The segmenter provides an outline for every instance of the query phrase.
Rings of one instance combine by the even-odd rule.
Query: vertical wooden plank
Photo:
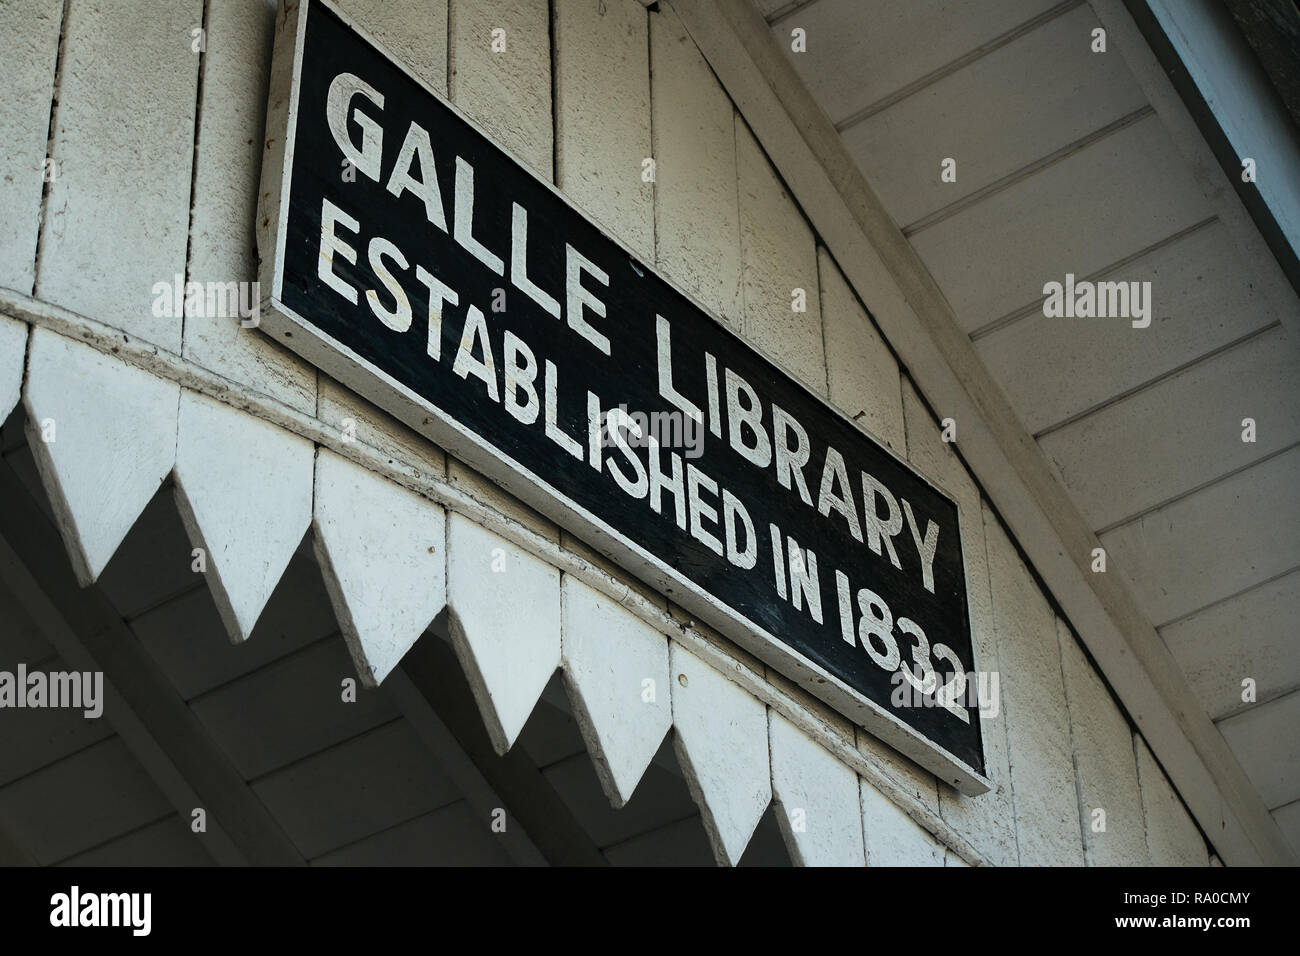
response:
[[[652,157],[648,24],[647,11],[637,0],[570,0],[554,5],[556,184],[579,206],[648,262],[654,258],[654,184],[643,176],[643,161]]]
[[[777,818],[792,859],[803,866],[864,866],[866,862],[862,833],[862,817],[857,775],[778,713],[768,710],[773,798],[778,803]]]
[[[5,143],[5,173],[0,178],[0,285],[30,295],[34,282],[49,126],[63,5],[45,0],[10,0],[0,5],[0,62],[5,64],[6,89],[4,109],[0,111],[0,142]]]
[[[1089,866],[1149,866],[1141,799],[1129,725],[1097,673],[1093,669],[1066,623],[1058,621],[1064,680],[1068,704],[1080,806],[1080,822],[1084,841],[1085,859]]]
[[[765,705],[679,645],[671,643],[672,701],[674,728],[674,750],[692,796],[698,806],[718,865],[737,865],[771,799],[771,782]]]
[[[179,0],[161,5],[149,0],[121,0],[110,5],[74,0],[68,7],[58,107],[55,112],[52,151],[60,175],[49,187],[41,237],[41,259],[37,266],[36,296],[98,319],[173,352],[181,350],[182,319],[179,314],[154,315],[155,283],[172,283],[185,268],[199,58],[191,31],[201,28],[203,0]]]
[[[847,415],[899,454],[906,454],[904,415],[898,363],[826,248],[819,245],[817,252],[822,318],[829,400]]]
[[[546,179],[553,178],[553,141],[550,30],[548,0],[451,0],[449,18],[449,92],[454,103],[476,120],[495,140]]]
[[[28,441],[79,583],[84,587],[98,577],[133,524],[172,469],[176,453],[178,386],[46,329],[34,329],[30,341],[27,384],[24,397]]]
[[[945,848],[928,833],[864,779],[859,778],[863,836],[864,836],[867,866],[903,866],[924,867],[944,865]]]
[[[650,764],[671,724],[669,653],[666,637],[586,584],[566,575],[562,587],[562,662],[566,686],[574,711],[604,793],[617,808],[626,804]]]
[[[455,512],[447,521],[447,587],[452,641],[497,754],[505,754],[514,743],[561,658],[560,577],[557,570]]]
[[[660,270],[738,331],[743,319],[734,108],[672,8],[664,7],[651,15],[652,123],[656,179],[655,196],[657,264]]]
[[[960,530],[967,581],[967,600],[978,670],[985,674],[990,698],[981,712],[981,729],[986,761],[986,775],[994,785],[990,792],[971,798],[946,785],[938,786],[939,813],[995,865],[1015,865],[1018,859],[1011,778],[1007,747],[1006,716],[1001,704],[1001,677],[996,632],[994,623],[980,490],[951,447],[942,441],[940,431],[910,380],[904,379],[903,394],[910,462],[955,498],[959,508]]]
[[[815,237],[798,206],[794,202],[743,119],[737,113],[735,120],[745,334],[818,394],[826,395],[826,374]]]
[[[549,9],[547,0],[451,0],[448,7],[448,93],[453,102],[484,128],[487,134],[545,179],[553,179],[553,150],[552,86]],[[550,539],[559,541],[559,528],[457,461],[446,461],[449,481]]]
[[[194,392],[182,391],[176,443],[175,499],[191,543],[205,552],[206,575],[215,603],[232,641],[246,640],[308,528],[312,511],[314,449],[312,443],[255,417]]]
[[[200,101],[189,239],[188,279],[200,283],[243,283],[257,280],[258,264],[254,238],[271,49],[276,7],[274,0],[229,0],[209,5],[202,68]],[[214,316],[200,310],[185,316],[183,350],[184,357],[306,413],[315,412],[315,370],[263,333],[243,326],[241,316]]]
[[[360,26],[387,51],[406,65],[419,77],[439,92],[446,95],[448,43],[447,21],[448,9],[447,0],[335,0],[336,6]]]
[[[446,605],[445,511],[431,502],[322,447],[317,453],[313,510],[314,548],[326,587],[358,672],[367,686],[378,686]]]
[[[656,606],[667,610],[668,603],[666,598],[651,586],[629,574],[615,562],[566,531],[561,531],[559,537],[560,544],[567,551],[604,572]]]
[[[1002,669],[1001,700],[1006,712],[1008,745],[1020,865],[1082,865],[1083,855],[1068,716],[1064,693],[1056,618],[993,512],[986,509],[984,517],[999,660]]]
[[[1146,837],[1151,865],[1156,866],[1207,866],[1209,861],[1205,842],[1191,817],[1142,737],[1135,734],[1134,740],[1140,789],[1146,824]]]
[[[839,735],[847,746],[854,747],[862,753],[882,772],[932,810],[938,811],[938,796],[936,779],[933,775],[880,741],[772,668],[763,667],[765,679],[817,717],[829,732]],[[727,648],[734,655],[734,650]]]

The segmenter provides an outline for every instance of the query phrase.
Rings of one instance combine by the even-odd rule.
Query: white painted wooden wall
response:
[[[22,397],[42,481],[82,580],[95,580],[159,486],[171,476],[178,508],[230,640],[248,640],[305,534],[309,535],[354,666],[365,683],[379,683],[446,604],[455,647],[497,750],[513,745],[557,667],[606,796],[621,807],[669,736],[719,863],[735,864],[772,804],[793,861],[812,864],[1205,862],[1205,846],[1150,755],[1134,762],[1129,726],[1047,600],[926,406],[666,2],[651,12],[636,0],[339,0],[340,6],[523,160],[666,274],[961,501],[973,637],[983,666],[1002,673],[1002,709],[983,723],[993,792],[961,796],[608,564],[550,523],[271,342],[231,320],[153,317],[151,286],[179,274],[200,281],[250,280],[255,275],[254,215],[273,12],[271,0],[118,1],[111,17],[89,0],[69,0],[67,21],[49,0],[9,0],[0,9],[0,54],[27,95],[7,98],[0,130],[19,160],[0,186],[0,414]],[[1107,834],[1088,831],[1092,805],[1108,807]],[[42,183],[47,131],[59,178]],[[490,30],[506,29],[508,53],[490,52]],[[191,52],[191,29],[206,28],[206,53]],[[794,289],[806,290],[808,312],[791,312]],[[43,421],[57,424],[57,442],[42,440]],[[646,158],[656,161],[655,183],[641,178]],[[256,747],[240,758],[257,774]]]
[[[1300,303],[1232,187],[1240,169],[1221,168],[1122,0],[991,2],[960,9],[939,0],[817,0],[807,3],[755,0],[773,40],[814,95],[915,252],[1080,515],[1108,552],[1110,573],[1119,574],[1245,773],[1266,806],[1293,843],[1300,843],[1300,773],[1275,770],[1300,766],[1288,729],[1300,704],[1300,658],[1293,639],[1300,513],[1286,488],[1295,485]],[[1227,129],[1234,148],[1273,172],[1257,182],[1284,221],[1295,207],[1294,144],[1272,127],[1273,95],[1226,10],[1211,0],[1183,3],[1149,4]],[[1063,320],[1043,316],[1041,287],[1066,273],[1150,283],[1154,302],[1149,328],[1131,330],[1123,320]],[[1191,793],[1206,832],[1221,828],[1216,796]],[[1240,437],[1246,417],[1269,424],[1252,442]],[[806,33],[807,53],[789,49],[795,28]],[[957,162],[955,182],[940,177],[940,162]],[[1258,682],[1256,700],[1243,700],[1243,678]],[[1255,841],[1281,841],[1269,827]]]

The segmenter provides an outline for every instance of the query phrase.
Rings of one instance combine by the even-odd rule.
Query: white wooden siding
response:
[[[39,233],[51,105],[63,12],[60,6],[41,0],[15,0],[0,7],[0,62],[5,62],[10,101],[0,115],[0,140],[6,144],[6,174],[0,181],[0,285],[30,295],[35,277],[36,246]]]
[[[257,278],[256,221],[272,38],[276,12],[274,0],[231,0],[225,3],[208,4],[199,98],[186,280],[204,283],[252,282]],[[240,316],[211,316],[202,312],[185,316],[183,355],[239,383],[307,412],[315,411],[316,372],[269,337],[244,326]]]
[[[942,865],[960,860],[935,833],[994,862],[1082,860],[1073,777],[1055,617],[990,514],[999,573],[1016,581],[990,596],[979,488],[936,435],[936,425],[914,392],[905,400],[896,362],[667,3],[650,13],[633,0],[565,7],[550,24],[548,5],[537,0],[421,4],[344,0],[346,10],[542,175],[547,175],[727,321],[768,349],[783,348],[794,371],[960,497],[975,636],[982,662],[1049,687],[1054,712],[1042,719],[1009,687],[1009,714],[985,723],[995,792],[965,799],[759,668],[759,679],[799,703],[798,742],[813,724],[828,728],[812,746],[861,748],[857,786],[859,824],[868,864],[898,856]],[[277,520],[282,544],[239,615],[226,608],[247,643],[235,649],[220,632],[218,607],[189,570],[189,546],[168,495],[157,499],[102,578],[105,588],[204,724],[272,805],[303,854],[325,864],[383,859],[404,843],[477,861],[502,859],[491,837],[448,837],[466,826],[470,806],[431,768],[401,770],[424,759],[391,706],[368,690],[344,704],[339,683],[357,672],[329,612],[320,573],[290,531],[313,500],[311,481]],[[572,717],[544,699],[560,656],[559,571],[501,538],[510,559],[534,563],[558,585],[538,623],[558,636],[525,674],[486,680],[474,641],[515,641],[517,626],[483,627],[460,643],[503,744],[518,738],[613,862],[719,858],[731,863],[783,859],[781,816],[798,797],[788,764],[768,766],[769,735],[786,720],[743,685],[672,640],[673,745],[660,745],[624,810],[610,809]],[[184,183],[165,182],[157,201],[183,220],[193,203],[190,269],[194,277],[238,278],[250,262],[236,222],[247,212],[222,206],[247,186],[250,161],[232,140],[228,171],[202,147],[244,132],[249,118],[223,110],[236,101],[257,104],[257,82],[229,38],[264,36],[266,11],[252,1],[214,20],[208,60],[193,56],[159,105],[186,168]],[[945,12],[929,1],[889,12],[860,37],[873,49],[852,51],[840,69],[871,72],[839,119],[868,109],[859,126],[914,105],[897,93],[931,72],[1002,76],[978,57],[1089,20],[1081,4],[999,2],[971,14]],[[184,355],[337,429],[347,416],[357,419],[361,441],[422,478],[448,475],[451,485],[552,543],[562,540],[558,530],[422,440],[244,329],[195,327],[184,335]],[[1176,201],[1176,173],[1155,182],[1120,176],[1125,142],[1160,156],[1160,129],[1148,115],[1041,170],[1045,177],[1088,155],[1111,163],[1112,179],[1081,175],[1081,204],[1114,182],[1153,215],[1120,236],[1129,255],[1209,220],[1208,208]],[[139,326],[140,306],[127,319],[90,294],[68,264],[70,243],[91,241],[107,221],[103,196],[78,182],[67,186],[75,237],[56,235],[48,215],[36,292],[172,349],[181,348],[180,325]],[[975,227],[988,202],[1030,209],[1042,184],[1030,177],[917,231],[915,240],[997,254]],[[1037,289],[1022,273],[975,277],[959,269],[952,294],[977,310],[972,330],[1025,307]],[[115,283],[135,282],[131,273],[166,272],[185,247],[184,228],[140,242],[142,260],[115,272]],[[403,797],[393,814],[358,802],[355,780],[328,768],[373,767]],[[76,156],[91,93],[72,86],[56,120],[55,151]],[[722,755],[710,732],[718,701],[732,701],[742,732]],[[1103,239],[1125,224],[1103,217],[1076,272],[1115,264]],[[485,618],[501,591],[462,580],[449,595]],[[1050,132],[1057,144],[1075,142],[1116,112],[1099,107]],[[991,179],[1032,161],[1024,137],[1007,136],[1028,151],[977,163]],[[158,834],[159,852],[185,856],[161,814],[134,831]],[[847,5],[819,0],[776,26],[787,31]],[[786,831],[791,856],[817,858],[827,844]],[[933,39],[923,56],[903,55],[901,39],[914,29]],[[84,56],[88,20],[67,32],[68,57]],[[200,152],[192,198],[187,177],[197,111]],[[1007,248],[1061,265],[1063,251],[1022,245]],[[504,720],[488,683],[516,691]],[[1132,95],[1119,73],[1099,71],[1101,86]],[[356,823],[345,825],[326,812],[333,803],[357,810]],[[696,636],[731,661],[747,658],[711,636]],[[658,163],[653,189],[640,178],[640,158]],[[492,53],[490,30],[505,29],[508,54]],[[807,313],[789,311],[795,286],[808,292]],[[829,45],[834,31],[810,28],[810,42]],[[715,687],[706,707],[686,688]],[[193,622],[184,643],[176,642],[176,622]],[[1231,325],[1208,348],[1238,337]],[[849,819],[841,800],[825,816]],[[606,137],[600,150],[583,145],[591,135]],[[1165,813],[1164,804],[1149,799],[1146,814]],[[150,568],[149,581],[131,580],[137,567]],[[157,40],[158,23],[136,45]],[[283,431],[284,447],[304,441]]]
[[[64,32],[50,153],[61,175],[51,182],[45,202],[36,285],[37,296],[89,315],[174,352],[181,351],[182,316],[154,317],[155,282],[171,283],[185,268],[199,61],[191,31],[202,28],[202,0],[176,0],[161,7],[149,0],[122,0],[111,5],[70,2]]]
[[[1108,573],[1121,575],[1215,719],[1230,717],[1242,729],[1253,706],[1261,709],[1260,735],[1272,727],[1264,701],[1296,690],[1300,659],[1286,629],[1300,609],[1293,573],[1300,564],[1300,510],[1294,507],[1300,396],[1294,321],[1300,302],[1286,284],[1121,4],[1110,0],[963,5],[896,0],[866,6],[838,0],[794,4],[756,1],[776,43],[802,77],[953,308],[956,317],[1108,553]],[[1128,320],[1044,317],[1043,285],[1075,279],[1151,282],[1151,326],[1134,329]],[[1256,674],[1264,694],[1255,705],[1241,702],[1240,680]],[[1241,729],[1228,740],[1244,764],[1252,746]],[[790,30],[807,30],[808,53],[791,51]],[[957,160],[956,183],[940,181],[940,160]],[[1106,28],[1107,52],[1092,52],[1093,30]],[[1241,441],[1244,418],[1256,420],[1257,441]],[[1292,784],[1271,798],[1300,787],[1300,769],[1291,769]]]
[[[1091,53],[1091,30],[1099,24],[1086,4],[1082,4],[922,87],[915,93],[860,120],[840,126],[844,140],[900,226],[906,228],[949,205],[991,187],[1030,164],[1079,145],[1080,141],[1147,106],[1145,98],[1119,59]],[[956,182],[941,181],[941,162],[948,157],[956,160]],[[990,110],[989,103],[1007,103],[1009,108]]]

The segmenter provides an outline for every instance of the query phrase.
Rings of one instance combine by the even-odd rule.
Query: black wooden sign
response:
[[[616,242],[391,58],[324,0],[303,0],[283,18],[275,54],[263,188],[263,328],[290,348],[471,464],[883,739],[970,794],[986,790],[976,682],[956,503]]]

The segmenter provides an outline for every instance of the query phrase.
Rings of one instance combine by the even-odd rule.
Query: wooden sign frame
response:
[[[960,502],[918,472],[885,444],[851,422],[762,349],[732,333],[690,295],[640,261],[636,254],[579,210],[560,192],[511,157],[473,121],[393,58],[346,15],[326,0],[290,0],[281,2],[267,115],[267,129],[258,215],[262,331],[471,466],[617,563],[802,687],[967,795],[987,792],[991,784],[984,771],[985,759],[979,706],[965,704],[966,729],[937,723],[940,715],[923,715],[920,708],[894,708],[880,691],[880,678],[871,675],[871,681],[827,663],[853,652],[886,668],[879,657],[903,661],[891,677],[899,677],[904,669],[916,678],[916,667],[924,674],[929,666],[916,658],[916,650],[928,661],[931,648],[924,634],[917,640],[909,630],[903,611],[917,601],[933,611],[926,626],[938,628],[955,647],[934,643],[969,674],[980,674],[968,611],[967,568],[960,542]],[[828,509],[806,514],[793,484],[787,456],[786,481],[777,486],[766,472],[760,477],[749,476],[745,466],[735,464],[736,437],[728,449],[722,442],[722,428],[703,436],[703,448],[717,440],[715,458],[726,458],[725,473],[728,481],[750,482],[752,487],[773,489],[771,497],[751,494],[750,506],[758,497],[762,506],[778,516],[792,537],[784,541],[773,517],[768,523],[772,530],[772,563],[778,580],[786,580],[782,556],[814,555],[802,572],[812,572],[815,580],[832,584],[814,584],[827,599],[818,605],[824,616],[816,622],[827,634],[824,657],[820,646],[812,644],[800,621],[811,614],[811,595],[804,595],[808,606],[799,609],[798,594],[778,594],[768,584],[766,591],[755,585],[752,600],[735,600],[739,581],[746,581],[731,561],[732,541],[728,538],[726,559],[711,557],[699,544],[708,537],[695,533],[703,522],[694,510],[691,515],[692,536],[679,519],[680,552],[666,553],[664,542],[673,533],[670,507],[657,514],[645,509],[645,524],[629,534],[626,508],[615,516],[606,508],[603,497],[595,499],[583,483],[586,472],[576,473],[560,446],[555,446],[555,471],[514,430],[518,423],[505,417],[499,400],[492,406],[500,421],[488,426],[470,420],[477,412],[465,405],[462,397],[459,416],[449,411],[451,398],[438,404],[431,397],[423,373],[411,370],[416,357],[449,364],[448,353],[457,350],[451,322],[430,314],[420,319],[429,335],[401,329],[401,347],[412,353],[392,356],[395,326],[411,325],[411,315],[399,316],[381,329],[377,311],[365,317],[375,326],[374,331],[359,331],[350,309],[359,313],[367,308],[364,294],[351,304],[339,292],[350,286],[345,277],[332,287],[316,278],[329,270],[333,275],[350,275],[356,263],[367,261],[360,231],[352,238],[340,224],[372,214],[390,217],[385,224],[391,231],[408,227],[382,205],[404,202],[402,215],[419,217],[412,227],[430,232],[438,212],[442,212],[446,261],[456,261],[457,277],[480,267],[463,256],[481,225],[471,220],[462,248],[452,246],[452,204],[441,206],[447,196],[438,169],[450,164],[444,138],[458,140],[469,158],[468,164],[492,171],[491,189],[511,195],[507,186],[513,183],[520,196],[531,200],[533,221],[525,222],[525,229],[542,224],[559,236],[560,219],[568,231],[588,239],[581,248],[612,267],[600,268],[580,254],[579,278],[573,279],[574,245],[568,246],[568,280],[578,283],[576,308],[571,297],[566,310],[567,324],[558,317],[563,291],[554,285],[557,274],[564,274],[557,251],[544,265],[551,266],[550,281],[558,309],[546,317],[546,294],[536,284],[527,295],[522,291],[535,264],[532,250],[525,249],[522,269],[525,282],[511,285],[517,263],[511,263],[509,275],[502,268],[495,282],[507,288],[512,302],[524,302],[525,322],[518,321],[519,306],[511,306],[508,322],[523,337],[531,332],[543,337],[568,336],[564,349],[554,349],[546,357],[567,366],[570,379],[577,363],[584,382],[604,375],[607,389],[616,387],[607,383],[632,381],[654,364],[654,342],[640,341],[628,345],[617,338],[636,325],[644,340],[654,340],[658,329],[650,317],[667,323],[678,344],[666,346],[659,340],[660,355],[676,349],[718,358],[718,376],[725,378],[727,390],[736,387],[731,375],[733,364],[741,370],[735,376],[778,395],[784,404],[823,426],[818,435],[834,435],[853,460],[871,460],[873,473],[892,476],[894,485],[905,485],[917,503],[918,518],[902,495],[896,497],[906,505],[908,526],[902,519],[891,510],[890,520],[898,516],[900,551],[906,542],[914,542],[918,567],[925,569],[924,543],[929,540],[930,524],[937,526],[934,544],[929,547],[929,572],[913,574],[904,591],[889,590],[885,601],[897,600],[896,594],[904,595],[889,624],[899,652],[889,657],[886,639],[864,638],[859,614],[880,615],[876,605],[862,605],[860,592],[853,592],[867,578],[879,589],[898,588],[903,561],[895,553],[891,537],[881,540],[879,530],[878,491],[865,492],[863,516],[875,554],[865,552],[875,564],[865,573],[855,563],[852,584],[846,583],[836,594],[840,575],[828,560],[823,565],[825,576],[817,579],[814,545],[821,545],[822,528],[830,520]],[[330,115],[323,95],[301,102],[305,86],[320,94],[324,74],[316,72],[316,62],[304,73],[309,56],[315,56],[316,35],[330,39],[328,71],[336,74],[356,68],[365,86],[381,74],[405,95],[390,95],[384,116],[412,111],[423,104],[443,125],[428,130],[441,164],[419,174],[433,180],[439,196],[427,196],[423,208],[409,192],[394,193],[390,181],[387,199],[366,182],[356,188],[357,171],[353,169],[352,185],[339,185],[348,181],[341,175],[340,159],[345,157],[330,143],[323,156],[319,139],[326,134],[314,121]],[[305,199],[338,192],[340,209],[352,197],[369,197],[332,226],[340,230],[338,242],[356,244],[356,249],[329,247],[324,235],[325,207]],[[471,302],[481,309],[484,322],[492,322],[494,336],[500,339],[502,320],[485,317],[488,308],[483,276],[472,277],[479,284],[480,297],[460,297],[455,312],[465,314]],[[392,271],[407,270],[393,242],[383,246],[378,261],[372,241],[371,257]],[[606,369],[598,359],[600,350],[609,357],[611,344],[623,344],[622,355],[636,356],[630,366]],[[392,161],[389,157],[410,130],[404,122],[387,131],[392,139],[379,149],[385,170]],[[350,123],[351,134],[364,144],[365,136],[350,102],[344,104],[344,123]],[[584,292],[593,296],[608,292],[608,317],[597,318],[599,310],[589,302],[584,314]],[[509,226],[490,221],[484,228],[511,235],[512,248],[518,227],[517,219]],[[609,509],[627,506],[607,476]],[[939,591],[954,604],[949,614],[938,613]],[[755,522],[746,544],[762,538],[768,529]],[[708,409],[711,430],[721,414],[716,400]],[[819,504],[825,508],[827,468],[824,462]],[[472,378],[447,379],[459,393]],[[917,641],[910,664],[905,636]],[[714,502],[720,538],[722,500]],[[635,289],[635,294],[618,292],[625,297],[615,305],[614,290]],[[356,102],[375,112],[375,101],[355,98]],[[601,453],[589,448],[598,475]],[[786,453],[793,451],[787,426],[783,446]],[[534,367],[537,392],[544,389],[539,369]],[[462,331],[461,349],[469,335],[467,317]],[[471,178],[467,195],[472,203],[476,192]],[[312,45],[307,40],[308,22],[314,25]],[[660,394],[663,388],[663,364],[658,367]],[[840,491],[850,499],[856,493],[844,485]],[[319,249],[309,249],[308,240],[319,238]],[[605,413],[619,403],[612,393]],[[547,276],[547,268],[538,269],[533,279]],[[873,508],[876,520],[866,518],[866,507]],[[479,194],[485,209],[491,194]],[[927,515],[939,515],[942,520],[927,523]],[[390,288],[379,295],[395,301]],[[491,266],[489,251],[478,257]],[[775,418],[771,426],[772,446],[775,446]],[[848,532],[831,541],[833,550]],[[362,160],[362,174],[374,171]],[[656,310],[672,313],[668,320],[657,314]],[[407,156],[408,175],[416,169]],[[789,528],[796,529],[801,541],[798,544]],[[722,392],[715,380],[712,395]],[[489,363],[494,382],[498,370]],[[434,285],[427,286],[430,299],[434,295]],[[723,400],[733,416],[737,409]],[[462,194],[457,180],[457,205]],[[776,482],[781,478],[781,467],[776,468]],[[408,250],[425,248],[407,243]],[[312,255],[329,260],[322,265]],[[562,376],[564,368],[549,368]],[[949,719],[959,722],[948,707]],[[863,469],[862,481],[872,477]],[[539,210],[551,213],[545,221]],[[350,51],[341,46],[356,42]],[[810,470],[808,484],[816,483]],[[796,592],[793,576],[789,591]],[[821,551],[824,560],[833,554]],[[849,649],[839,646],[842,637]],[[521,459],[533,460],[532,468]]]

